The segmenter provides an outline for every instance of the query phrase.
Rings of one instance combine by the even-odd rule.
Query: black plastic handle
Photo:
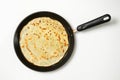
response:
[[[111,16],[108,14],[106,14],[93,20],[87,22],[78,26],[77,29],[77,31],[81,31],[92,27],[103,23],[107,22],[111,20]]]

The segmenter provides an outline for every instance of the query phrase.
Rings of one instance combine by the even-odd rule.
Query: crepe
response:
[[[20,33],[20,47],[23,54],[26,59],[31,63],[38,66],[43,66],[45,67],[50,66],[54,64],[59,62],[62,59],[66,52],[69,46],[68,37],[68,36],[65,29],[62,24],[58,21],[50,18],[48,17],[39,17],[37,18],[36,18],[28,22],[23,28]]]

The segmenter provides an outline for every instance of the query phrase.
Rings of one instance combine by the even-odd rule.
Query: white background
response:
[[[120,0],[1,0],[0,3],[0,80],[120,80]],[[71,25],[74,30],[78,25],[95,18],[107,13],[111,14],[112,18],[113,19],[109,22],[102,25],[97,26],[94,28],[81,32],[75,33],[75,41],[76,43],[72,57],[69,60],[65,65],[58,69],[54,71],[50,72],[37,72],[30,69],[23,65],[19,60],[16,55],[15,50],[14,52],[13,41],[14,33],[19,23],[27,16],[32,13],[36,12],[39,11],[51,11],[57,13],[65,18]]]

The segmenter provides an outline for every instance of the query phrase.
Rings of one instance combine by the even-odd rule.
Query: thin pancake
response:
[[[35,64],[33,65],[42,66],[50,66],[60,61],[63,57],[69,46],[68,37],[68,36],[63,26],[59,21],[51,19],[52,18],[46,17],[38,17],[40,18],[36,18],[32,20],[26,25],[23,28],[20,33],[20,47],[22,52],[24,56],[29,62]]]

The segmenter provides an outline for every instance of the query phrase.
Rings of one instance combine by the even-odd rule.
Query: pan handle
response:
[[[92,27],[103,23],[107,22],[111,20],[111,16],[108,14],[106,14],[102,16],[87,22],[82,24],[77,27],[77,31],[81,31]]]

